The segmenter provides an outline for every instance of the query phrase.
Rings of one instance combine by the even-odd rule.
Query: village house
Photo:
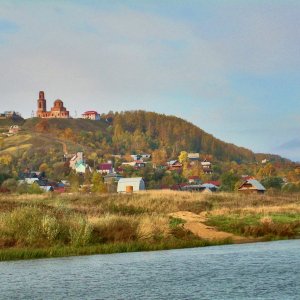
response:
[[[212,174],[212,166],[211,162],[207,161],[207,159],[205,159],[205,160],[201,162],[201,165],[204,173],[207,174]]]
[[[188,177],[188,180],[189,184],[200,184],[201,182],[200,177],[198,176],[192,176]]]
[[[23,120],[23,119],[20,113],[13,111],[5,111],[5,112],[0,114],[0,119],[11,119],[15,121],[22,120]]]
[[[15,135],[13,134],[18,134],[20,130],[20,127],[17,125],[13,125],[11,126],[10,126],[9,130],[9,134]]]
[[[144,168],[146,165],[146,163],[142,160],[135,160],[137,161],[129,162],[123,162],[122,165],[124,167],[129,166],[136,169]]]
[[[92,172],[92,171],[91,167],[87,164],[84,162],[82,161],[75,164],[75,169],[76,173],[81,174],[85,174],[87,171]]]
[[[216,181],[212,180],[211,181],[207,181],[204,183],[202,184],[211,184],[218,188],[222,185],[221,184],[220,181]]]
[[[112,163],[110,162],[106,162],[108,163],[103,163],[99,164],[99,166],[97,168],[97,172],[103,175],[109,174],[110,173],[114,173],[114,169]]]
[[[168,170],[173,171],[178,171],[182,170],[182,164],[177,160],[172,160],[168,162],[167,161],[167,166]]]
[[[51,111],[47,111],[47,103],[43,91],[39,91],[39,98],[37,101],[38,108],[37,109],[36,116],[39,118],[69,118],[69,112],[64,106],[63,102],[59,99],[58,99],[54,102],[54,106],[51,109]]]
[[[263,193],[267,190],[266,189],[259,181],[255,179],[250,177],[249,179],[245,180],[241,186],[238,189],[239,192],[254,193]]]
[[[188,159],[191,161],[199,161],[200,159],[200,154],[198,153],[188,153]]]
[[[84,161],[84,159],[83,152],[77,152],[76,154],[72,156],[69,162],[69,165],[72,170],[75,170],[76,168],[76,164],[77,164]]]
[[[100,120],[100,114],[96,111],[87,111],[83,113],[82,116],[83,119],[95,120],[96,121]]]
[[[83,152],[78,152],[70,159],[69,164],[70,167],[73,171],[74,169],[76,173],[83,174],[87,172],[88,169],[91,173],[92,170],[89,165],[85,163]]]
[[[145,184],[143,178],[139,177],[140,178],[121,178],[118,182],[117,191],[118,193],[135,192],[141,191],[145,190]]]

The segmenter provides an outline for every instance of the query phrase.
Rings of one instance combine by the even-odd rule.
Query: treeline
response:
[[[187,151],[213,155],[216,160],[243,162],[251,161],[255,161],[255,155],[252,151],[224,142],[205,132],[191,123],[174,116],[168,116],[151,112],[139,111],[132,111],[128,112],[114,113],[112,144],[113,150],[122,154],[128,152],[140,151],[151,152],[156,149],[165,149],[170,157],[176,157],[180,151]]]

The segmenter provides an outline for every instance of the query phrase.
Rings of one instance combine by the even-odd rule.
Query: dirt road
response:
[[[191,212],[185,211],[180,211],[169,215],[175,218],[179,218],[185,221],[184,228],[190,231],[201,238],[211,241],[230,239],[235,243],[242,243],[251,242],[251,239],[235,235],[227,232],[219,231],[214,227],[208,226],[204,223],[207,219],[206,218],[206,213],[196,214]]]

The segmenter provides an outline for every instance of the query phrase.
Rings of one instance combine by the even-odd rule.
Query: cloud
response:
[[[35,108],[38,91],[44,89],[50,105],[56,98],[61,98],[72,113],[93,109],[103,112],[113,110],[146,109],[180,116],[192,121],[209,132],[223,139],[260,150],[273,148],[287,138],[292,138],[292,134],[286,134],[291,128],[300,129],[296,119],[291,122],[284,119],[290,109],[279,103],[289,102],[290,73],[298,74],[300,63],[300,7],[297,3],[289,5],[267,2],[212,4],[194,1],[188,2],[183,6],[179,4],[163,4],[152,2],[117,1],[112,3],[104,1],[3,1],[0,7],[0,20],[4,20],[4,25],[0,25],[0,63],[1,67],[0,98],[1,110],[16,109],[28,117]],[[258,82],[276,75],[280,78],[268,85],[263,84],[259,88],[246,78],[254,78]],[[282,83],[283,75],[286,88],[282,93],[284,100],[279,99],[276,93],[277,85]],[[293,98],[298,100],[299,88],[295,88]],[[293,111],[300,107],[294,99]],[[245,83],[241,84],[241,77],[246,77]],[[293,80],[299,82],[297,74]],[[2,27],[7,32],[2,34]]]

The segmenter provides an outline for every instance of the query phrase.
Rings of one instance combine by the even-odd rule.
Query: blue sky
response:
[[[111,1],[74,0],[70,1],[27,1],[1,0],[0,5],[0,65],[1,69],[0,92],[0,110],[17,110],[28,118],[35,109],[38,90],[44,90],[49,107],[57,97],[62,99],[72,115],[93,109],[101,112],[141,109],[179,116],[194,123],[206,131],[221,139],[259,152],[276,153],[300,162],[300,1],[269,1],[199,1]]]

